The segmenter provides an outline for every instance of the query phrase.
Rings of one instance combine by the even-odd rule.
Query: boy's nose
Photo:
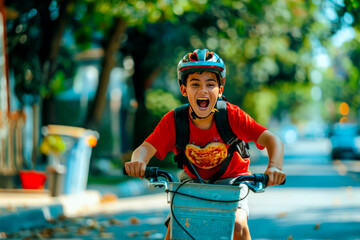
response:
[[[207,90],[205,85],[201,87],[200,90],[202,92],[206,92]]]

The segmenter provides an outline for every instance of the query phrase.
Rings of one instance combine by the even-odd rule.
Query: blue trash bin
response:
[[[63,160],[62,164],[66,167],[66,173],[64,174],[63,181],[62,194],[75,194],[80,193],[86,190],[91,156],[92,148],[96,142],[100,135],[95,131],[85,129],[76,127],[56,125],[49,125],[45,131],[45,135],[59,135],[64,138],[66,147],[66,151],[63,155]]]

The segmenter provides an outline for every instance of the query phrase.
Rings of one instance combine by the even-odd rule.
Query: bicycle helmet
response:
[[[194,52],[186,54],[180,61],[177,68],[178,78],[179,85],[185,84],[185,78],[187,74],[201,71],[206,71],[213,72],[219,75],[220,83],[223,87],[225,84],[226,70],[225,65],[222,59],[215,53],[211,52],[207,49],[196,49]]]

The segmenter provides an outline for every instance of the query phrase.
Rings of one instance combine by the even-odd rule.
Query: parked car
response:
[[[360,159],[360,136],[359,125],[352,123],[335,123],[330,131],[329,136],[331,144],[331,155],[332,159]]]

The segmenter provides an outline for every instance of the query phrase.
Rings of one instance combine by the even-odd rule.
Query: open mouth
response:
[[[205,98],[198,98],[197,100],[197,104],[200,109],[206,109],[209,105],[209,99]]]

